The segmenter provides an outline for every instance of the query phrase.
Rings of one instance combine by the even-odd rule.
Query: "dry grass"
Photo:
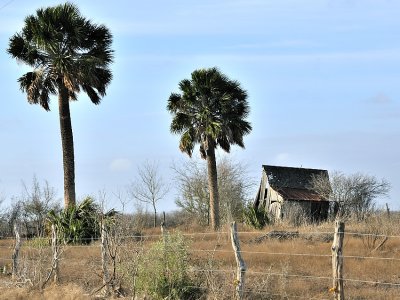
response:
[[[331,239],[334,228],[332,222],[316,226],[308,226],[295,228],[284,225],[265,228],[262,232],[239,226],[239,234],[244,259],[248,268],[246,279],[246,299],[333,299],[328,289],[332,286],[331,277]],[[353,223],[347,224],[344,245],[344,271],[345,279],[353,279],[361,281],[345,281],[346,299],[398,299],[399,286],[394,286],[389,284],[400,284],[398,272],[400,265],[400,238],[392,236],[400,236],[399,217],[395,216],[390,220],[384,219],[380,220],[380,232],[376,232],[376,222]],[[25,242],[22,247],[22,263],[25,267],[25,278],[30,277],[34,286],[27,284],[20,288],[16,287],[10,276],[3,274],[0,278],[0,299],[91,299],[96,295],[88,296],[101,286],[101,268],[100,247],[97,243],[87,246],[65,247],[60,266],[60,285],[50,285],[41,291],[35,284],[48,272],[50,257],[50,249],[44,246],[36,247],[27,247]],[[189,242],[191,274],[203,292],[202,299],[232,299],[234,294],[235,260],[227,226],[218,233],[199,231],[199,228],[185,228],[184,234]],[[149,229],[142,233],[149,239],[138,241],[132,238],[127,240],[121,245],[120,252],[121,279],[126,297],[130,297],[132,293],[126,270],[133,267],[138,254],[153,241],[159,239],[160,229]],[[255,238],[260,237],[273,230],[294,231],[299,232],[299,237],[283,240],[268,238],[256,243]],[[0,267],[6,266],[9,271],[13,240],[0,240]],[[366,236],[361,233],[371,232],[391,235],[383,246],[376,250],[369,246]],[[384,237],[379,237],[377,245]]]
[[[75,300],[80,300],[91,299],[85,293],[79,285],[70,283],[63,285],[52,285],[43,290],[20,288],[9,289],[9,288],[0,289],[1,294],[0,299],[7,299],[24,300],[28,299],[33,300],[52,300],[56,299]]]

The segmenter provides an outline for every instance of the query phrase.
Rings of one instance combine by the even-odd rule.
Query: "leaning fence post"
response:
[[[18,273],[18,262],[19,252],[21,244],[21,241],[19,231],[19,227],[15,222],[14,227],[15,239],[15,244],[14,251],[12,255],[12,278],[15,279]]]
[[[236,289],[236,296],[238,300],[243,299],[244,284],[245,278],[246,266],[241,254],[239,239],[237,233],[237,227],[236,222],[232,222],[231,225],[231,240],[233,249],[235,253],[235,255],[237,266],[237,275],[235,283]]]
[[[108,240],[106,227],[105,222],[103,219],[101,222],[101,248],[102,260],[103,280],[103,287],[104,285],[106,295],[110,294],[109,293],[109,283],[108,262],[108,257],[107,253],[108,249]]]
[[[335,225],[335,231],[334,238],[332,246],[332,259],[333,281],[333,287],[331,290],[333,291],[335,300],[344,300],[343,277],[343,243],[345,226],[344,222],[339,222],[341,221],[336,220]]]

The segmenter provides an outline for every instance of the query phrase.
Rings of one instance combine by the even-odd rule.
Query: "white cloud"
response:
[[[363,101],[368,105],[369,105],[368,109],[369,113],[376,117],[377,117],[381,120],[385,120],[385,122],[390,121],[397,120],[400,116],[400,108],[399,104],[396,99],[394,99],[382,92],[381,92]]]
[[[381,104],[385,105],[386,104],[390,104],[392,101],[392,99],[387,95],[383,93],[379,93],[370,98],[368,100],[369,103],[377,104]]]
[[[126,171],[131,169],[132,163],[129,159],[121,158],[116,158],[111,162],[109,166],[112,171],[119,172]]]

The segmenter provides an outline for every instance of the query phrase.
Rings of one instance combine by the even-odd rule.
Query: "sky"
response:
[[[392,186],[389,197],[377,199],[380,206],[388,203],[390,208],[400,210],[400,182],[397,171],[400,167],[400,73],[400,2],[392,0],[245,0],[98,1],[75,1],[83,15],[96,23],[104,24],[112,31],[115,60],[112,66],[113,79],[100,105],[96,106],[83,94],[70,105],[75,146],[76,190],[78,199],[104,192],[108,207],[122,207],[115,194],[124,194],[137,173],[137,168],[147,160],[158,163],[161,176],[172,187],[170,192],[159,204],[159,210],[174,210],[177,192],[174,188],[172,163],[188,159],[178,148],[179,137],[169,133],[171,117],[165,108],[171,92],[179,92],[178,83],[199,68],[217,67],[230,78],[238,80],[247,92],[251,112],[249,117],[253,130],[244,140],[246,149],[234,147],[228,157],[247,165],[251,180],[259,181],[263,164],[336,170],[349,174],[359,172],[388,180]],[[27,104],[26,95],[19,90],[17,79],[29,69],[6,54],[9,38],[23,27],[24,18],[40,8],[61,3],[57,1],[0,0],[0,51],[2,102],[0,113],[0,192],[5,199],[4,206],[21,193],[23,181],[29,185],[35,175],[41,183],[46,179],[56,190],[61,204],[63,192],[63,177],[57,99],[52,99],[50,112],[44,111],[40,106]],[[133,209],[132,202],[128,202],[127,209]]]

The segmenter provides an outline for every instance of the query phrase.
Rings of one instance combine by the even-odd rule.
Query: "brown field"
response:
[[[265,228],[261,231],[255,231],[239,225],[239,232],[242,254],[247,266],[245,289],[246,299],[334,299],[329,290],[332,286],[331,246],[334,227],[333,223],[328,223],[318,226],[307,226],[294,228],[284,225]],[[48,283],[44,289],[39,288],[50,268],[51,250],[47,244],[33,240],[23,242],[20,258],[20,278],[11,280],[11,258],[14,240],[4,238],[0,243],[0,266],[5,271],[0,277],[0,299],[88,299],[101,298],[99,290],[102,285],[101,259],[99,242],[95,242],[87,246],[69,246],[64,249],[60,266],[59,284]],[[399,219],[384,222],[371,221],[360,224],[347,224],[344,245],[344,270],[346,299],[400,299],[400,254]],[[230,299],[234,297],[236,263],[229,235],[229,228],[225,227],[218,233],[185,228],[180,231],[188,241],[190,257],[190,272],[202,292],[200,299]],[[143,242],[128,238],[119,246],[119,261],[117,265],[118,276],[121,284],[120,297],[129,299],[133,297],[126,271],[134,263],[136,258],[155,240],[160,239],[159,230],[143,230]],[[286,239],[268,238],[258,242],[254,240],[273,230],[299,231],[298,237]],[[385,237],[365,235],[367,233],[383,233],[390,237],[380,248],[375,249]]]

